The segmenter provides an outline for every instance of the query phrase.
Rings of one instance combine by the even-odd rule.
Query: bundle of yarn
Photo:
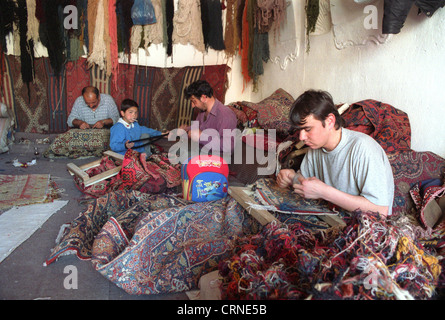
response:
[[[273,222],[264,227],[260,234],[239,239],[235,254],[229,259],[222,261],[219,265],[219,272],[223,279],[221,293],[223,299],[317,299],[392,300],[429,299],[433,297],[435,288],[441,273],[441,267],[438,259],[433,252],[428,252],[415,237],[402,228],[390,224],[375,213],[355,212],[351,222],[343,229],[336,233],[313,233],[298,223],[290,225]]]

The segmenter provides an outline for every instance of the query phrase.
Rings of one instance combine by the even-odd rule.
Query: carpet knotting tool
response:
[[[264,205],[248,202],[246,203],[250,206],[247,208],[252,209],[257,209],[257,210],[261,209],[276,212],[288,214],[303,215],[330,215],[337,216],[338,214],[339,213],[329,212],[304,211],[282,210],[272,205]],[[281,208],[285,207],[282,204]]]
[[[142,147],[153,143],[158,140],[168,135],[170,133],[165,133],[157,136],[156,136],[145,138],[132,141],[130,142],[134,143],[139,142],[146,141],[145,143],[137,147]]]

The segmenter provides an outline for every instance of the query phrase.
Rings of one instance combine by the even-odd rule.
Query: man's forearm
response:
[[[80,128],[80,127],[84,122],[84,121],[77,119],[75,119],[72,121],[73,127]]]
[[[382,206],[376,205],[364,197],[360,196],[351,195],[347,193],[341,191],[330,186],[327,186],[323,199],[346,210],[351,212],[355,210],[359,209],[364,212],[372,211],[373,212],[377,212],[384,217],[386,217],[388,213],[388,206]]]
[[[110,126],[110,127],[114,124],[112,119],[110,118],[102,120],[103,121],[103,125],[106,126]]]

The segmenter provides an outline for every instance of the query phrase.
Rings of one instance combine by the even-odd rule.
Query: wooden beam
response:
[[[109,156],[117,160],[121,160],[121,162],[124,158],[124,155],[120,154],[110,150],[108,150],[103,153],[103,154],[107,156]]]
[[[278,221],[268,210],[250,208],[249,204],[254,202],[246,192],[247,188],[243,187],[236,187],[230,186],[228,190],[228,194],[232,196],[242,207],[246,209],[248,213],[252,215],[261,225],[266,225],[273,221]]]
[[[317,215],[320,219],[329,224],[330,226],[335,227],[342,227],[342,228],[346,226],[346,224],[343,219],[338,216],[334,215]]]
[[[277,218],[268,211],[264,209],[255,209],[250,207],[249,203],[253,203],[256,201],[249,196],[248,192],[248,188],[244,187],[235,187],[231,186],[228,191],[228,195],[229,194],[259,222],[263,225],[266,225],[274,220],[277,221]],[[332,227],[345,227],[346,223],[339,217],[335,215],[324,215],[318,214],[317,217],[324,221]]]
[[[123,166],[119,166],[103,172],[96,175],[91,178],[85,171],[89,169],[100,165],[102,158],[83,165],[78,166],[73,163],[68,163],[67,168],[71,175],[75,175],[79,177],[82,181],[86,187],[114,176],[118,174]],[[122,155],[110,150],[103,152],[104,156],[108,156],[116,160],[122,161],[124,159],[124,155]]]
[[[103,172],[88,179],[84,181],[84,186],[87,187],[101,181],[105,180],[114,176],[118,174],[120,171],[122,167],[123,166],[119,166]]]
[[[89,175],[83,170],[73,163],[68,163],[67,166],[68,172],[69,170],[70,174],[78,176],[78,177],[84,181],[88,179],[89,179]]]

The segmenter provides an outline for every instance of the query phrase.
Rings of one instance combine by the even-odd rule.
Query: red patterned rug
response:
[[[41,203],[49,200],[50,186],[50,174],[31,174],[29,175],[0,175],[0,212],[15,206],[20,206]]]

